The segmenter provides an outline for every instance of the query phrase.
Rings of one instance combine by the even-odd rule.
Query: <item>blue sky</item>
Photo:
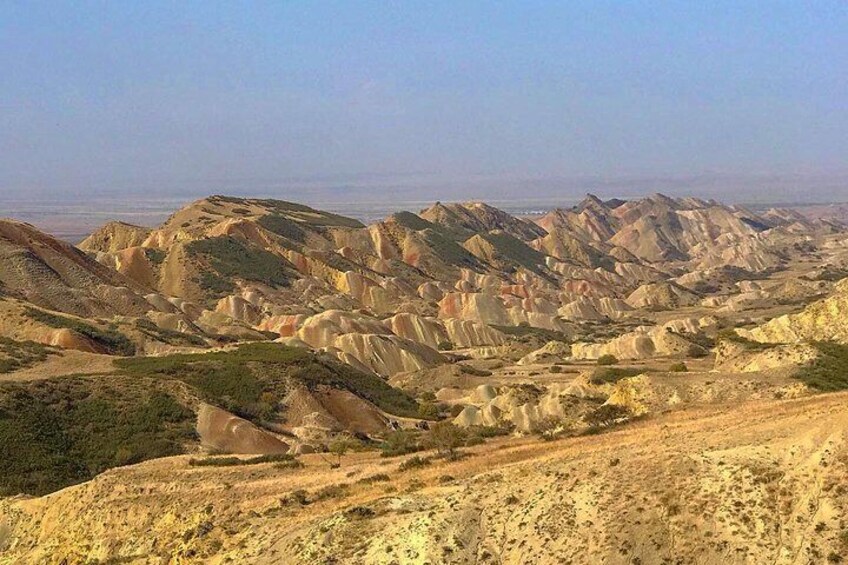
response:
[[[826,176],[845,173],[848,160],[848,2],[810,2],[548,2],[15,2],[0,3],[0,193],[200,191],[262,192],[299,183],[362,187],[372,179],[425,179],[420,184],[461,187],[472,179],[488,179],[481,188],[533,179],[556,191],[557,179],[774,175]]]

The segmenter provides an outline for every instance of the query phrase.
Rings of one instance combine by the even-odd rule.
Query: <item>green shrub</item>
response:
[[[311,498],[311,502],[315,502],[327,499],[342,498],[348,495],[349,491],[349,485],[342,483],[337,485],[329,485],[320,489],[313,494]]]
[[[357,446],[357,442],[346,436],[340,436],[331,441],[328,446],[328,451],[337,456],[337,465],[340,466],[342,458],[349,451],[353,449]]]
[[[590,380],[591,383],[597,385],[610,383],[614,383],[624,378],[633,377],[648,371],[647,369],[633,368],[605,367],[599,367],[593,371]]]
[[[365,477],[357,481],[357,483],[366,484],[373,484],[379,482],[387,482],[391,480],[388,474],[382,473],[377,474]]]
[[[284,287],[290,285],[290,279],[287,274],[290,270],[290,264],[284,259],[270,252],[230,236],[220,236],[190,242],[185,249],[190,256],[201,256],[208,260],[215,275],[201,275],[200,284],[210,283],[219,288],[224,285],[217,279],[229,280],[233,278],[259,282],[275,287]]]
[[[479,234],[480,236],[494,247],[500,255],[512,262],[521,266],[530,271],[543,276],[546,274],[545,263],[545,255],[513,236],[505,232],[501,231],[499,232],[491,232]]]
[[[568,423],[559,418],[551,416],[546,416],[534,424],[532,432],[537,435],[542,439],[546,441],[551,441],[568,434],[572,431],[572,426]]]
[[[428,466],[432,464],[432,458],[428,457],[422,457],[417,455],[404,461],[399,465],[398,470],[401,471],[406,471],[412,469],[420,468]]]
[[[136,351],[135,345],[123,334],[110,327],[106,329],[102,329],[91,324],[77,319],[47,312],[39,309],[28,307],[24,312],[29,318],[53,328],[71,330],[101,345],[111,354],[126,356],[133,356]]]
[[[461,246],[438,231],[429,228],[420,232],[427,244],[438,258],[445,263],[458,267],[465,267],[474,270],[482,268],[482,265],[477,257]]]
[[[157,341],[171,345],[182,346],[203,347],[207,345],[206,340],[199,336],[178,331],[161,328],[157,326],[154,322],[145,318],[136,319],[135,325],[137,330],[148,337]]]
[[[426,401],[419,403],[418,417],[422,419],[429,420],[437,420],[440,416],[439,405]]]
[[[686,364],[682,362],[678,362],[673,364],[669,367],[669,371],[672,372],[688,372],[688,368]]]
[[[796,370],[793,376],[812,388],[824,392],[830,392],[848,389],[848,346],[830,342],[815,342],[811,344],[818,350],[819,355],[810,365],[802,367]]]
[[[113,377],[81,378],[64,378],[24,383],[6,383],[0,386],[0,496],[22,493],[40,495],[90,479],[108,468],[181,453],[185,444],[195,439],[194,414],[168,394],[157,390],[148,383],[141,383]]]
[[[492,372],[487,370],[481,369],[476,368],[470,365],[460,364],[459,366],[461,373],[479,377],[487,377],[492,376]]]
[[[225,457],[212,457],[201,459],[189,459],[189,466],[208,466],[219,467],[238,466],[255,465],[265,463],[282,463],[296,462],[301,466],[303,465],[296,461],[294,456],[287,454],[268,454],[247,458],[241,458],[233,456]]]
[[[182,354],[158,357],[148,357],[118,360],[116,364],[125,374],[177,379],[197,388],[208,401],[254,421],[271,419],[276,411],[276,406],[285,394],[290,380],[301,383],[311,390],[323,385],[349,391],[368,400],[387,412],[401,416],[415,417],[418,413],[418,403],[409,395],[392,387],[378,376],[360,371],[334,360],[320,357],[306,350],[273,343],[251,343],[240,346],[237,350],[200,354]]]
[[[28,341],[17,341],[4,337],[0,337],[0,374],[12,372],[20,369],[27,368],[44,361],[51,355],[56,354],[56,350],[39,343]]]
[[[700,346],[696,344],[691,344],[687,349],[686,356],[692,358],[703,358],[709,356],[709,351]]]
[[[585,423],[591,427],[608,427],[632,417],[631,411],[625,406],[610,404],[606,404],[598,407],[584,416]]]
[[[423,449],[420,439],[420,432],[412,430],[395,430],[388,434],[380,446],[381,454],[382,457],[392,457],[409,454]]]
[[[167,256],[167,254],[162,250],[155,248],[145,248],[144,251],[146,258],[154,265],[159,265],[163,263]]]
[[[216,297],[224,296],[233,292],[236,288],[235,284],[214,273],[207,271],[205,271],[200,274],[196,280],[197,284],[205,291]]]
[[[457,455],[457,449],[463,445],[467,438],[467,434],[465,430],[450,422],[442,421],[433,425],[427,435],[427,442],[441,454],[451,459],[456,459]]]
[[[307,234],[297,223],[279,214],[269,214],[259,218],[258,223],[264,228],[278,235],[299,243],[305,243]]]
[[[597,365],[602,366],[609,366],[618,364],[619,361],[618,358],[613,355],[609,354],[601,355],[597,360]]]

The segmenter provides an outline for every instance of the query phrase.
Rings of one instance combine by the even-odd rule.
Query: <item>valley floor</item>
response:
[[[694,406],[645,419],[607,433],[546,442],[535,439],[500,439],[466,450],[468,457],[400,471],[399,465],[411,457],[383,459],[370,452],[345,456],[339,469],[332,469],[321,455],[303,456],[304,469],[282,469],[270,464],[228,467],[193,467],[185,455],[111,470],[91,481],[41,498],[0,500],[0,563],[69,563],[107,561],[125,563],[423,563],[606,563],[613,564],[694,563],[838,563],[848,561],[848,392],[788,400],[763,400],[731,405]]]

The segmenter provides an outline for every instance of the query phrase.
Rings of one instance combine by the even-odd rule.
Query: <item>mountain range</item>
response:
[[[0,563],[123,559],[148,563],[151,554],[200,560],[381,563],[404,562],[584,562],[568,547],[579,547],[596,562],[649,563],[685,554],[693,562],[785,562],[783,548],[810,559],[842,552],[846,492],[820,488],[817,511],[808,510],[815,485],[834,481],[844,463],[846,414],[838,402],[848,368],[848,226],[832,215],[818,216],[787,208],[756,211],[710,200],[653,195],[633,200],[586,198],[576,206],[520,218],[482,202],[438,203],[418,212],[400,212],[368,225],[348,217],[281,200],[212,196],[190,203],[153,228],[110,221],[74,247],[18,220],[0,220],[0,497]],[[638,437],[659,441],[668,425],[700,437],[709,453],[672,431],[675,471],[693,479],[663,476],[690,500],[618,477],[619,471],[638,476],[652,458]],[[703,530],[695,499],[720,516],[739,499],[778,518],[736,514]],[[612,514],[591,510],[612,495],[632,500],[619,526],[632,537],[617,536]],[[839,429],[827,437],[804,416],[804,405]],[[494,466],[491,474],[456,456],[456,449]],[[807,459],[797,463],[767,454],[790,448]],[[78,508],[63,532],[58,517],[65,506]],[[567,462],[578,448],[587,451],[585,469]],[[517,524],[503,509],[512,506],[531,517]],[[568,483],[567,506],[547,504]],[[355,478],[338,487],[343,458]],[[525,549],[506,532],[509,524],[529,540]],[[604,524],[589,540],[579,530],[587,523]],[[750,425],[750,434],[734,437],[725,427]],[[394,480],[409,471],[424,487]],[[285,548],[273,543],[285,518]],[[149,498],[140,508],[115,497]],[[770,405],[781,420],[765,425]],[[424,452],[396,465],[392,457]],[[396,512],[414,520],[383,521]],[[787,428],[808,426],[787,440]],[[445,435],[464,439],[445,448]],[[164,486],[176,472],[181,486]],[[811,535],[795,524],[809,519]],[[634,548],[632,535],[651,542]]]

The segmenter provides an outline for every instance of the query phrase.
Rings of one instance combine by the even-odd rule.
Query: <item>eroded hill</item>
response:
[[[705,200],[657,195],[629,201],[588,197],[576,207],[522,219],[482,203],[439,203],[417,214],[405,211],[371,224],[283,201],[213,196],[190,204],[154,228],[111,222],[74,248],[17,221],[0,221],[0,495],[0,562],[84,562],[455,563],[839,562],[845,554],[844,442],[848,355],[843,319],[848,258],[848,232],[841,223],[777,209],[761,213]]]

